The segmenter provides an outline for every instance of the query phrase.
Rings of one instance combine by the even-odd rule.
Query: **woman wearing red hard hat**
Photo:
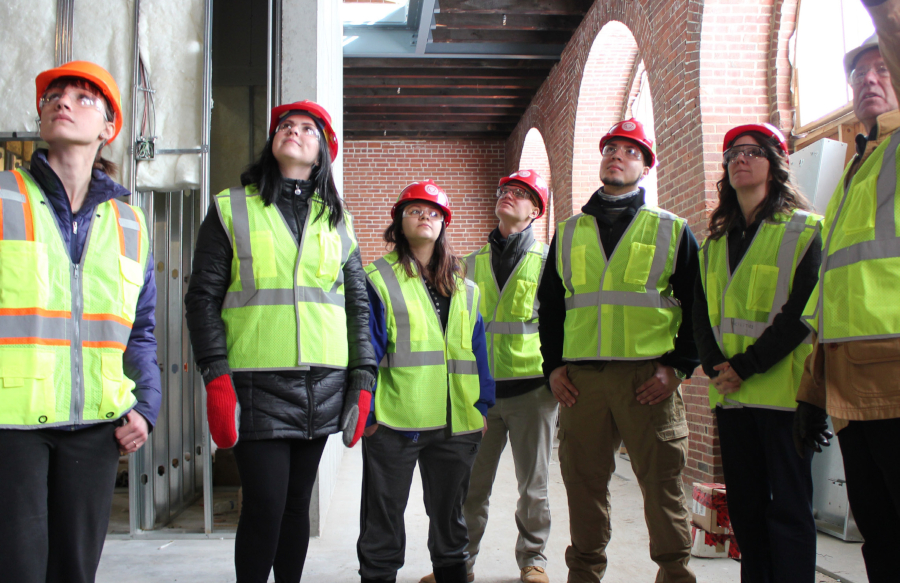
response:
[[[816,573],[816,527],[812,511],[811,447],[795,446],[792,433],[798,387],[805,360],[813,348],[808,342],[810,331],[800,318],[817,281],[821,255],[821,217],[808,213],[808,203],[791,182],[787,143],[781,132],[769,123],[740,125],[726,132],[723,145],[723,177],[718,183],[719,203],[709,218],[709,236],[700,251],[700,275],[695,286],[694,333],[704,370],[710,378],[709,400],[717,418],[730,521],[741,551],[741,581],[811,581]],[[820,425],[826,431],[825,412],[820,410]]]
[[[0,173],[0,562],[3,581],[93,581],[106,535],[119,456],[140,449],[156,419],[162,398],[153,331],[156,293],[146,222],[141,211],[117,199],[130,193],[111,178],[116,166],[101,157],[103,147],[116,138],[123,121],[118,86],[107,71],[92,62],[74,61],[40,73],[35,80],[41,139],[49,146],[34,153],[29,168]]]
[[[309,537],[309,504],[319,462],[329,435],[342,430],[345,444],[353,443],[359,400],[373,386],[377,367],[368,338],[369,309],[359,248],[351,222],[333,181],[332,162],[339,149],[328,111],[312,101],[302,101],[273,108],[268,139],[259,158],[241,174],[242,186],[218,193],[199,231],[191,281],[184,303],[194,354],[205,380],[210,434],[219,447],[233,447],[243,487],[243,506],[235,542],[235,565],[238,583],[266,581],[273,567],[277,581],[298,582],[302,574]]]
[[[364,468],[360,534],[357,547],[362,583],[395,581],[398,570],[404,565],[405,545],[404,513],[415,466],[419,465],[430,523],[428,546],[437,583],[462,583],[467,580],[466,567],[468,536],[462,508],[467,493],[470,474],[485,427],[487,410],[494,402],[494,383],[489,372],[483,322],[479,313],[478,286],[464,278],[460,258],[454,255],[445,234],[453,216],[446,193],[430,179],[410,184],[401,193],[391,211],[392,220],[383,237],[395,249],[366,267],[371,313],[370,328],[375,357],[381,365],[368,419],[360,415],[360,424],[367,425],[363,442]]]

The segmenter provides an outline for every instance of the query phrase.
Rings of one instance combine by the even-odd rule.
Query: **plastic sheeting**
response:
[[[156,149],[192,149],[201,147],[201,131],[203,75],[203,30],[204,0],[143,0],[140,6],[139,32],[140,52],[147,74],[154,89]],[[200,153],[176,155],[158,154],[154,161],[137,162],[137,189],[179,190],[200,188]],[[140,95],[138,101],[139,113],[143,102]],[[103,0],[112,4],[119,0]]]
[[[35,77],[42,71],[55,66],[56,2],[25,0],[3,0],[0,4],[0,38],[3,46],[0,55],[0,132],[37,132],[37,113],[35,105]]]

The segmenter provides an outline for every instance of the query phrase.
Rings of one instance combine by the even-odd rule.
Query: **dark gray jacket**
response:
[[[357,246],[343,268],[348,332],[349,365],[347,371],[314,366],[308,371],[234,372],[233,379],[241,408],[239,439],[244,441],[279,438],[318,438],[338,431],[348,370],[365,367],[375,374],[377,366],[368,336],[369,307],[359,249]],[[185,299],[187,321],[195,357],[207,381],[228,372],[225,327],[221,317],[221,306],[230,282],[233,250],[215,208],[212,204],[199,230],[191,280]],[[293,236],[300,242],[309,207],[308,200],[312,193],[312,183],[308,181],[289,181],[275,202]]]

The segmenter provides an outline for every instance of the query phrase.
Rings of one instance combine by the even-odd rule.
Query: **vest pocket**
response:
[[[647,285],[656,248],[656,245],[649,245],[637,242],[633,242],[630,248],[629,257],[623,278],[624,282],[640,285]]]
[[[764,265],[753,265],[752,268],[750,281],[746,305],[746,309],[758,311],[769,312],[774,308],[773,304],[776,292],[778,280],[779,268],[774,266]]]
[[[122,277],[122,288],[123,292],[122,297],[123,304],[122,309],[122,316],[131,322],[135,319],[136,306],[143,283],[143,270],[140,263],[129,258],[119,255],[120,272]]]
[[[250,231],[250,240],[252,259],[252,269],[253,275],[256,280],[273,278],[277,277],[277,272],[273,234],[268,231]]]
[[[35,308],[48,309],[49,279],[48,254],[46,243],[14,240],[0,240],[0,308]]]
[[[332,281],[336,281],[341,264],[341,242],[340,238],[336,233],[324,231],[318,232],[319,258],[319,263],[316,275],[319,278],[326,278]]]
[[[522,317],[530,318],[532,314],[534,303],[534,299],[537,289],[537,283],[529,281],[519,280],[516,283],[516,288],[513,300],[513,304],[511,310],[511,314]]]
[[[581,286],[586,284],[586,245],[580,245],[572,247],[571,258],[572,284],[574,286]]]
[[[415,342],[426,341],[428,338],[428,328],[427,321],[425,317],[425,313],[419,300],[415,298],[407,298],[406,303],[408,314],[410,329],[410,341]]]
[[[19,350],[7,349],[0,352],[0,425],[28,425],[35,426],[56,421],[56,396],[53,383],[56,361],[54,353],[37,350]]]
[[[102,394],[98,412],[98,419],[113,419],[124,409],[123,402],[128,395],[123,394],[122,387],[124,379],[122,357],[121,353],[103,353],[101,357],[101,376]]]
[[[472,350],[472,336],[470,331],[469,314],[466,309],[461,309],[459,313],[461,317],[459,317],[461,333],[460,345],[463,350]]]

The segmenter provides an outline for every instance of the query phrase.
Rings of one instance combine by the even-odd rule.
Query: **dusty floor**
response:
[[[118,583],[126,579],[129,583],[171,582],[216,583],[233,581],[233,539],[191,540],[107,540],[97,579],[98,583]],[[303,581],[346,583],[359,581],[355,543],[357,539],[361,467],[360,448],[346,451],[323,536],[311,539]],[[653,581],[657,569],[648,556],[648,536],[643,517],[641,493],[627,461],[617,459],[618,469],[611,482],[613,534],[608,550],[610,563],[604,582],[631,583]],[[511,454],[507,449],[502,459],[492,499],[490,518],[476,569],[476,581],[486,583],[513,583],[519,579],[514,556],[516,530],[513,516],[516,498],[516,487]],[[426,546],[427,520],[422,503],[421,483],[416,475],[406,516],[407,532],[406,566],[398,574],[398,583],[415,583],[431,570]],[[566,581],[564,552],[568,542],[568,513],[565,501],[565,492],[554,450],[550,493],[553,524],[547,552],[548,559],[547,572],[553,582]],[[820,533],[818,564],[846,582],[865,583],[866,578],[858,543],[847,543]],[[740,564],[732,560],[692,558],[691,563],[700,583],[730,583],[739,581]],[[835,579],[820,574],[815,583],[833,583]]]

